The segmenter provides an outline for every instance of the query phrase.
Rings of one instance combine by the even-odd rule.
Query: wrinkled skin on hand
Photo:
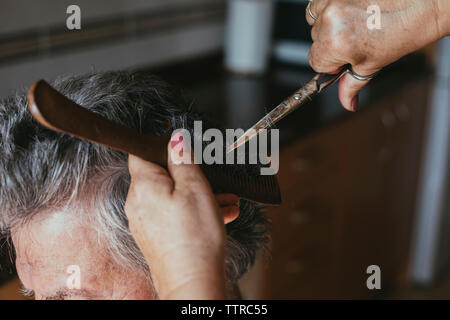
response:
[[[312,27],[311,34],[313,42],[309,55],[310,66],[317,72],[326,73],[336,73],[345,65],[350,63],[357,74],[367,76],[376,72],[405,55],[417,50],[449,34],[449,20],[450,0],[376,0],[314,0],[311,4],[311,10],[318,19],[313,20],[306,11],[306,18]],[[357,96],[359,92],[369,81],[358,81],[347,74],[340,80],[339,91],[339,98],[343,106],[348,110],[355,111],[357,104]],[[381,12],[381,29],[369,29],[366,22],[373,13],[367,11],[370,5],[378,5]]]

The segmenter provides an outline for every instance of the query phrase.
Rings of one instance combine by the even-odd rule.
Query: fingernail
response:
[[[183,150],[183,146],[182,141],[183,143],[183,137],[182,133],[178,132],[174,134],[173,134],[170,141],[170,146],[173,150],[177,146],[178,146],[176,150],[177,151],[182,152]]]
[[[351,109],[354,111],[356,111],[358,107],[358,104],[359,96],[357,95],[352,99],[351,104]]]

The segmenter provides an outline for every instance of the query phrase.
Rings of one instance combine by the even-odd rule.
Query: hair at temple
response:
[[[46,129],[37,123],[27,111],[26,97],[24,93],[0,101],[0,148],[2,152],[0,159],[0,232],[8,238],[10,227],[23,225],[37,214],[63,208],[77,209],[81,217],[96,227],[106,247],[119,264],[138,269],[150,277],[148,267],[129,231],[124,210],[124,205],[129,185],[129,175],[127,167],[127,155],[105,147]],[[111,120],[144,133],[160,135],[164,133],[170,120],[173,128],[186,128],[192,131],[193,120],[199,120],[198,116],[192,113],[189,106],[178,91],[158,79],[143,73],[119,72],[108,72],[62,78],[52,83],[56,89],[79,104]],[[265,214],[251,202],[241,201],[241,212],[239,218],[227,225],[227,254],[226,263],[228,280],[233,283],[249,268],[254,261],[256,252],[268,241],[268,222]]]

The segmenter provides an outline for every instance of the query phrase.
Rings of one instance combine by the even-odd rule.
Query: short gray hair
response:
[[[147,264],[130,233],[124,207],[130,180],[127,164],[127,155],[102,146],[49,130],[39,125],[27,111],[25,94],[21,93],[0,102],[0,147],[4,154],[0,158],[0,230],[2,234],[8,236],[12,227],[21,225],[40,212],[65,208],[80,208],[85,213],[88,207],[89,214],[80,216],[93,222],[111,254],[120,264],[136,268],[150,276]],[[185,128],[192,130],[194,120],[199,120],[179,92],[167,84],[148,74],[121,71],[117,72],[95,73],[81,76],[60,78],[52,84],[58,91],[79,104],[111,120],[144,133],[160,135],[166,130],[168,121],[176,128]],[[253,263],[258,250],[268,242],[268,220],[263,211],[252,203],[241,200],[241,213],[238,219],[227,225],[227,248],[226,267],[228,280],[234,284]]]

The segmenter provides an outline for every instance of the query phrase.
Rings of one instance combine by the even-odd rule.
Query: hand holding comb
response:
[[[28,108],[33,117],[42,125],[49,129],[71,135],[81,139],[100,144],[121,152],[132,154],[146,160],[167,168],[167,146],[171,137],[171,130],[160,136],[139,133],[135,130],[113,122],[77,104],[58,92],[42,79],[31,86],[28,95]],[[254,176],[247,174],[236,174],[229,165],[215,165],[200,165],[214,192],[227,193],[232,193],[242,198],[265,204],[281,204],[281,197],[277,176]]]

